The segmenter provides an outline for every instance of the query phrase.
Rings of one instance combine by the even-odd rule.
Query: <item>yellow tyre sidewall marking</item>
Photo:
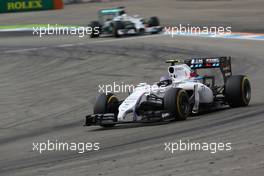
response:
[[[180,116],[183,117],[184,116],[181,111],[180,106],[180,99],[182,96],[183,90],[180,90],[178,93],[177,98],[176,96],[177,100],[177,109]]]
[[[107,102],[108,105],[111,101],[111,100],[115,98],[116,99],[117,99],[115,95],[111,95],[113,96],[110,96]]]
[[[247,101],[245,96],[244,95],[245,92],[243,91],[245,91],[244,88],[245,81],[247,80],[247,77],[243,77],[242,84],[241,83],[242,88],[241,86],[242,90],[241,88],[242,92],[242,98],[244,103],[247,104],[248,101]]]

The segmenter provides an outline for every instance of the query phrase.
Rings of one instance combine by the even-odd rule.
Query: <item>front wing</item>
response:
[[[164,27],[158,26],[154,26],[152,27],[146,27],[145,29],[146,33],[158,33],[162,32],[163,28]]]
[[[161,110],[160,112],[151,112],[144,114],[144,118],[141,120],[123,121],[118,121],[115,115],[116,114],[111,113],[101,114],[94,114],[88,115],[85,117],[85,121],[84,126],[100,125],[104,126],[103,125],[119,124],[136,123],[142,123],[155,122],[163,120],[166,120],[166,117],[162,115],[162,114]]]

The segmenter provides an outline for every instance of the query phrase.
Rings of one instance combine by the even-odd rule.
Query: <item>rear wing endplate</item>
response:
[[[225,81],[229,76],[233,75],[232,74],[231,61],[231,57],[229,56],[223,56],[221,57],[216,57],[198,58],[194,58],[185,60],[184,63],[190,67],[190,68],[194,70],[199,69],[205,69],[216,68],[220,68],[221,71]]]

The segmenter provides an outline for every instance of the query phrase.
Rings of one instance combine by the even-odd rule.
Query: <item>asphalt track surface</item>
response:
[[[264,97],[263,90],[264,74],[263,41],[223,39],[191,37],[180,37],[170,38],[169,36],[156,35],[152,36],[132,37],[117,39],[110,38],[92,39],[63,36],[59,37],[39,38],[31,36],[5,37],[0,39],[0,105],[0,155],[0,175],[77,175],[150,175],[178,175],[193,175],[210,176],[214,175],[239,176],[243,175],[260,176],[264,174],[264,127]],[[167,65],[163,62],[167,59],[177,56],[184,58],[198,56],[213,56],[220,56],[225,55],[233,57],[233,74],[247,74],[252,86],[252,100],[249,106],[244,108],[226,109],[191,117],[183,122],[125,125],[115,127],[111,129],[104,129],[100,127],[82,127],[83,117],[88,113],[92,113],[92,108],[98,89],[98,85],[116,82],[134,84],[141,82],[153,83],[166,73]],[[41,155],[36,151],[32,151],[32,142],[44,142],[48,140],[58,140],[62,142],[100,142],[100,151],[92,151],[81,154],[68,151],[45,151]],[[219,151],[214,154],[207,151],[178,151],[172,154],[164,150],[164,142],[177,142],[181,140],[190,140],[196,142],[232,142],[232,151]]]

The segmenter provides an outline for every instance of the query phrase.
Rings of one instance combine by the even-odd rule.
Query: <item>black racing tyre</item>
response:
[[[186,120],[186,119],[190,113],[190,110],[189,97],[186,91],[182,89],[178,88],[171,88],[165,92],[164,101],[164,110],[168,112],[169,113],[171,118],[173,118],[173,117],[177,120]]]
[[[236,75],[234,76],[230,76],[227,80],[225,84],[225,95],[227,103],[232,107],[235,107],[246,106],[249,104],[251,97],[251,88],[250,83],[247,77],[243,75]]]
[[[123,29],[125,28],[123,27],[125,27],[123,22],[121,21],[115,21],[113,24],[113,33],[114,37],[118,38],[119,37],[121,36],[118,34],[118,30]]]
[[[153,16],[155,17],[150,17],[149,21],[148,22],[148,26],[151,27],[155,26],[159,26],[160,24],[158,17]]]
[[[90,27],[92,28],[92,31],[90,35],[91,38],[96,38],[100,36],[101,30],[101,24],[97,21],[93,21],[90,23]]]
[[[145,33],[145,29],[144,28],[140,28],[138,31],[139,36],[140,35],[144,35]]]
[[[114,94],[110,93],[106,95],[107,94],[102,93],[101,95],[100,93],[96,100],[94,107],[94,114],[98,114],[113,113],[115,114],[116,120],[117,122],[117,117],[119,104],[119,100],[117,98]],[[111,127],[115,125],[113,124],[108,124],[106,125],[102,125],[100,126],[107,127]]]

